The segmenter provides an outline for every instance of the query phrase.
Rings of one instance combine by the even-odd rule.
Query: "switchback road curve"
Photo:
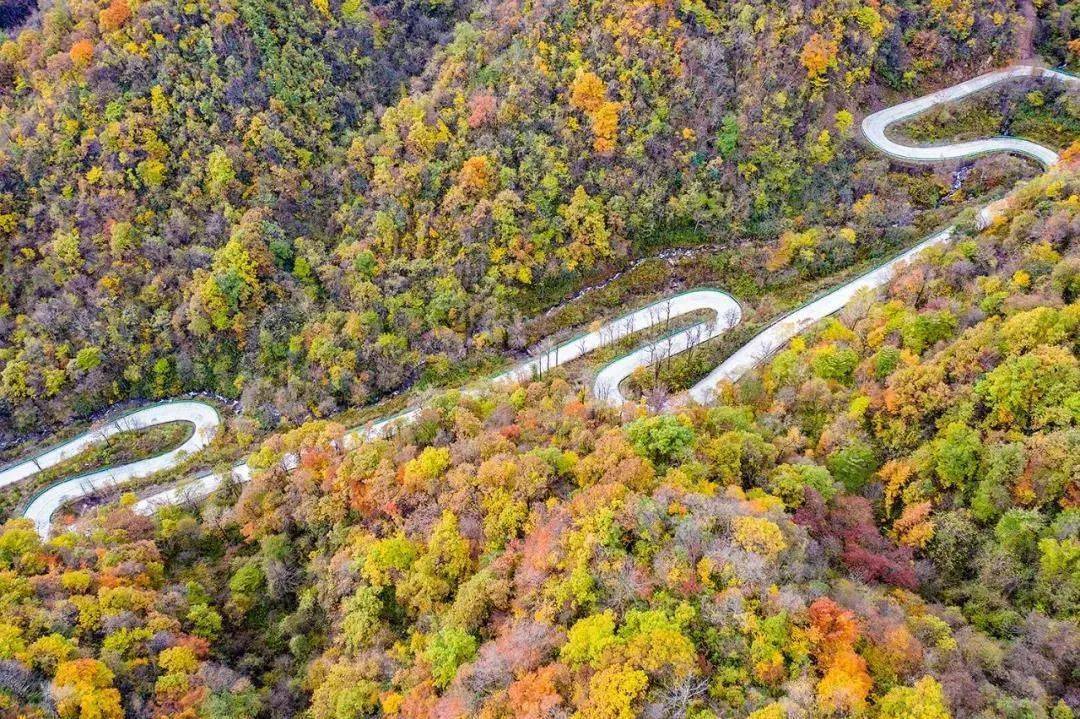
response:
[[[523,381],[638,332],[694,311],[709,311],[711,318],[656,340],[602,367],[593,383],[593,395],[599,400],[617,404],[626,401],[618,385],[635,370],[723,335],[742,320],[739,303],[724,291],[697,289],[665,298],[576,337],[493,378],[497,382]],[[217,410],[202,401],[180,400],[145,406],[23,461],[0,469],[0,488],[53,467],[114,433],[176,421],[191,422],[194,432],[180,447],[146,459],[65,479],[38,493],[23,511],[43,537],[49,534],[52,516],[63,505],[78,498],[168,469],[208,445],[221,422]],[[1047,168],[1057,163],[1058,156],[1053,150],[1020,138],[1001,137],[926,146],[905,145],[887,136],[888,128],[940,105],[954,102],[1005,81],[1036,76],[1080,87],[1080,78],[1045,68],[1019,65],[996,71],[868,115],[860,125],[867,141],[882,153],[903,161],[934,162],[963,159],[996,152],[1011,152],[1031,157]],[[880,287],[892,277],[895,268],[929,247],[948,241],[954,232],[952,226],[929,237],[903,253],[780,318],[747,342],[688,391],[689,398],[700,403],[711,402],[718,383],[737,380],[806,328],[843,307],[858,293]],[[134,510],[148,514],[165,505],[204,498],[230,478],[241,483],[251,478],[251,468],[243,461],[226,473],[205,473],[138,501]],[[421,409],[416,407],[348,431],[344,440],[348,446],[388,434],[395,426],[412,421]],[[983,221],[988,221],[994,212],[991,205],[979,213]],[[286,464],[295,464],[296,457],[286,457]]]

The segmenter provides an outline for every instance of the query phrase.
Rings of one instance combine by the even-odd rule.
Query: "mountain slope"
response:
[[[862,155],[851,130],[852,118],[890,86],[910,91],[928,77],[975,70],[1005,59],[1021,16],[1004,0],[990,4],[914,2],[797,4],[760,2],[712,7],[705,3],[317,3],[313,6],[252,0],[191,4],[76,1],[44,12],[40,30],[27,30],[0,48],[0,232],[5,233],[0,288],[0,412],[21,432],[132,397],[161,397],[198,389],[237,397],[268,423],[366,402],[425,375],[437,379],[447,363],[506,347],[518,306],[651,247],[708,238],[773,240],[783,231],[821,228],[839,263],[889,247],[911,221],[909,187],[857,204],[885,163]],[[849,224],[856,232],[856,247],[836,233]]]
[[[757,719],[848,714],[877,718],[1073,717],[1080,660],[1076,449],[1079,423],[1080,170],[1071,163],[1023,187],[989,229],[960,228],[956,241],[920,257],[875,296],[864,297],[799,338],[715,405],[662,416],[582,402],[584,394],[559,377],[480,395],[445,394],[398,434],[344,451],[341,426],[320,420],[267,440],[252,457],[253,482],[199,508],[168,507],[152,519],[131,512],[132,497],[89,518],[86,531],[62,535],[44,546],[24,520],[9,522],[0,534],[0,571],[6,604],[0,622],[0,700],[10,713],[40,717],[54,704],[62,717],[365,717],[753,717]],[[290,472],[281,459],[291,452],[301,459]]]

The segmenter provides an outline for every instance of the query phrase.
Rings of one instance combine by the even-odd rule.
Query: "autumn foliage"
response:
[[[111,0],[110,4],[100,12],[98,21],[101,29],[106,31],[115,30],[123,26],[132,17],[132,12],[129,4],[129,0]]]
[[[678,287],[719,284],[743,301],[745,326],[763,326],[818,289],[899,249],[1032,170],[1021,158],[987,157],[960,168],[901,167],[859,145],[854,118],[878,102],[1006,61],[1016,42],[1014,2],[564,2],[282,3],[271,0],[137,5],[73,0],[50,7],[38,26],[0,45],[0,442],[126,399],[211,391],[238,403],[207,466],[236,460],[248,441],[252,481],[145,517],[132,511],[134,497],[96,496],[82,522],[44,542],[24,519],[0,528],[0,715],[68,719],[656,718],[1072,719],[1076,702],[1080,477],[1080,261],[1077,246],[1080,182],[1074,162],[1021,187],[987,229],[962,218],[953,240],[904,265],[890,283],[800,334],[707,407],[674,398],[743,340],[737,333],[654,366],[633,381],[636,400],[616,409],[589,398],[594,357],[516,386],[442,392],[435,387],[483,376],[507,356]],[[353,443],[335,417],[416,384],[425,387],[423,412],[389,436]],[[1038,3],[1040,49],[1051,63],[1069,62],[1075,2]],[[703,248],[638,263],[617,281],[544,313],[561,296],[672,245]]]
[[[1005,185],[1027,170],[1021,162],[981,161],[960,195],[930,168],[889,167],[857,142],[853,119],[889,91],[916,94],[927,80],[968,74],[1007,59],[1016,33],[1013,3],[993,0],[977,14],[959,1],[931,12],[932,0],[843,3],[831,0],[809,9],[776,0],[731,4],[558,0],[541,8],[464,0],[396,3],[247,1],[174,4],[120,0],[74,0],[50,9],[49,21],[4,43],[0,55],[4,179],[0,188],[0,243],[12,250],[0,260],[0,434],[5,442],[131,398],[163,398],[203,390],[240,402],[262,431],[359,406],[417,383],[449,383],[462,363],[479,366],[595,316],[595,311],[542,314],[563,295],[663,248],[719,241],[724,257],[679,274],[755,295],[796,278],[816,279],[900,249],[923,212],[953,213],[970,196]],[[1042,3],[1048,53],[1068,41],[1055,35],[1062,3]],[[669,281],[657,276],[605,307],[638,302]],[[792,240],[769,270],[764,260],[784,236]],[[71,64],[52,61],[57,48],[67,50]]]
[[[89,65],[93,57],[94,51],[94,45],[92,41],[85,38],[74,43],[69,51],[69,55],[74,65],[78,68],[83,68]]]
[[[807,74],[811,79],[816,78],[824,74],[835,65],[838,48],[837,43],[833,40],[828,39],[818,33],[814,33],[803,47],[800,53],[800,60],[806,70]]]

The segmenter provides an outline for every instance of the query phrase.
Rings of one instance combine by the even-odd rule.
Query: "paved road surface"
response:
[[[193,425],[193,430],[188,439],[179,446],[162,454],[124,465],[108,468],[66,479],[45,489],[31,500],[23,515],[33,520],[40,534],[47,534],[52,516],[58,508],[67,502],[95,491],[114,486],[170,468],[208,445],[216,432],[220,419],[216,410],[204,402],[186,400],[167,402],[142,408],[84,433],[41,454],[0,471],[0,488],[61,463],[109,437],[121,432],[135,430],[176,421],[184,421]]]
[[[700,289],[675,295],[628,314],[558,346],[495,377],[494,381],[519,381],[531,378],[643,329],[663,325],[682,314],[702,310],[711,311],[713,318],[659,339],[612,362],[600,370],[592,387],[595,398],[616,404],[625,401],[618,384],[636,369],[719,336],[741,321],[741,309],[735,299],[720,290]],[[145,407],[18,464],[0,470],[0,488],[55,465],[114,433],[177,420],[190,421],[196,429],[191,438],[179,447],[156,457],[65,480],[41,492],[24,511],[43,536],[49,533],[51,517],[60,506],[87,493],[149,475],[171,466],[210,443],[220,421],[215,409],[198,401],[178,401]],[[863,120],[862,129],[870,143],[884,153],[901,160],[934,162],[961,159],[994,152],[1012,152],[1030,156],[1049,168],[1059,160],[1055,152],[1030,141],[1005,137],[930,146],[907,146],[889,138],[886,132],[890,126],[944,103],[953,102],[1001,82],[1023,77],[1042,76],[1080,86],[1080,78],[1050,70],[1028,66],[1013,66],[871,114]],[[776,321],[726,359],[688,392],[693,401],[711,402],[718,382],[737,380],[809,326],[844,307],[856,294],[880,287],[890,279],[896,266],[931,246],[947,241],[953,234],[951,227],[927,238],[914,247]],[[204,498],[228,479],[228,475],[207,473],[139,501],[135,511],[150,513],[162,505]],[[412,421],[421,409],[416,407],[348,432],[345,439],[348,446],[389,433],[395,426]],[[230,469],[234,481],[247,482],[252,472],[245,462]],[[992,205],[979,214],[987,222],[994,212]],[[288,455],[284,463],[291,469],[298,459]]]
[[[999,137],[965,142],[922,146],[904,145],[889,138],[885,132],[889,126],[914,117],[934,107],[962,99],[1001,82],[1028,77],[1040,77],[1080,86],[1080,78],[1050,69],[1021,65],[982,75],[954,86],[946,88],[914,100],[887,108],[867,116],[862,123],[862,129],[867,139],[878,149],[884,153],[902,160],[936,162],[960,159],[996,152],[1012,152],[1032,157],[1047,167],[1056,163],[1059,158],[1054,151],[1030,141],[1012,137]]]

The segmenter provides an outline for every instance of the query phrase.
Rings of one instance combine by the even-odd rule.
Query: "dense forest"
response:
[[[130,496],[88,518],[86,526],[43,543],[23,519],[8,521],[0,535],[0,703],[10,716],[98,719],[150,717],[363,719],[373,717],[629,719],[633,717],[871,717],[883,719],[1072,719],[1080,695],[1080,164],[1068,166],[1022,186],[1003,215],[983,231],[963,227],[954,243],[925,253],[884,287],[817,325],[713,405],[665,415],[595,404],[557,372],[535,382],[476,395],[446,392],[397,435],[343,450],[342,426],[322,419],[267,439],[253,456],[254,481],[201,507],[171,507],[150,518],[132,513]],[[300,465],[286,472],[282,458],[295,451]]]
[[[53,0],[0,34],[0,450],[21,458],[38,439],[116,403],[210,392],[225,421],[213,445],[165,475],[90,497],[45,540],[25,518],[0,523],[0,718],[55,719],[1074,719],[1080,708],[1080,101],[1075,91],[1026,79],[892,128],[923,143],[1011,132],[1055,146],[1063,161],[1045,173],[1025,159],[1000,155],[938,166],[903,166],[865,146],[857,128],[864,114],[1029,55],[1080,72],[1080,0],[310,0]],[[617,345],[518,385],[447,389],[645,299],[696,286],[724,287],[740,302],[744,321],[728,335],[628,378],[634,401],[618,407],[591,399],[588,379]],[[772,354],[706,407],[678,397],[750,334],[800,302],[954,220],[956,233]],[[0,516],[18,515],[28,496],[62,476],[156,454],[188,437],[188,423],[127,432],[3,491]],[[201,467],[227,468],[249,449],[252,480],[145,516],[133,510],[146,489]],[[418,420],[371,441],[345,442],[345,423],[418,399],[425,398]],[[973,208],[1010,192],[999,215],[982,227]]]
[[[854,126],[860,112],[920,88],[1005,63],[1027,41],[1057,63],[1078,63],[1076,2],[1040,2],[1034,39],[1020,6],[1006,0],[917,0],[715,3],[594,0],[495,3],[476,0],[313,0],[312,5],[276,0],[108,0],[61,0],[0,46],[0,438],[41,430],[123,400],[205,391],[236,399],[268,427],[369,402],[419,380],[438,382],[461,359],[520,349],[521,308],[552,302],[582,282],[671,243],[761,241],[812,235],[839,265],[894,249],[926,199],[901,186],[874,192],[888,162],[859,146]]]

